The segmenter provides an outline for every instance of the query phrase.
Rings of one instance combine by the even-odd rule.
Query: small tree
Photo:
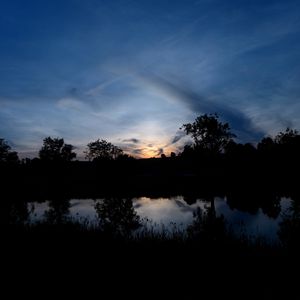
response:
[[[285,132],[279,132],[279,133],[275,138],[275,142],[280,145],[292,145],[298,142],[299,143],[300,136],[297,130],[292,130],[294,129],[287,128]]]
[[[181,128],[185,131],[187,135],[191,135],[194,141],[194,147],[198,149],[204,150],[210,153],[214,153],[216,154],[221,153],[229,142],[235,135],[230,132],[230,128],[228,123],[223,123],[218,120],[219,118],[217,114],[209,114],[211,115],[204,114],[204,115],[197,117],[193,123],[184,124]]]
[[[86,154],[86,158],[90,160],[112,160],[117,159],[123,155],[123,150],[114,145],[113,144],[102,139],[98,139],[97,141],[91,142],[87,145],[87,149],[84,153]]]
[[[70,161],[77,157],[75,152],[73,152],[74,147],[72,145],[64,143],[64,139],[60,138],[54,138],[48,137],[43,140],[43,145],[39,152],[39,156],[41,160],[54,161]]]
[[[17,152],[13,151],[11,151],[11,148],[5,140],[6,139],[0,138],[0,162],[10,162],[14,163],[19,161],[18,157]]]

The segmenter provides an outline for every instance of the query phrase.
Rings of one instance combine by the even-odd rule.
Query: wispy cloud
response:
[[[147,80],[157,88],[161,90],[162,92],[167,94],[176,101],[179,101],[184,103],[193,111],[197,113],[218,113],[222,119],[228,122],[233,130],[242,134],[242,135],[257,139],[263,137],[264,131],[255,127],[250,118],[243,112],[237,109],[226,104],[226,102],[218,102],[212,98],[200,94],[194,91],[190,88],[178,82],[174,83],[160,76],[152,74],[147,74]],[[174,139],[178,139],[177,135]]]
[[[57,101],[57,107],[64,109],[73,109],[81,111],[85,109],[85,108],[84,104],[80,101],[74,98],[73,98],[67,97],[69,98],[63,98]]]
[[[142,148],[140,149],[139,147],[138,149],[134,149],[133,148],[132,153],[138,155],[142,155],[144,149]]]
[[[164,149],[163,148],[159,148],[158,150],[157,148],[156,155],[157,156],[161,156],[159,155],[164,154]]]
[[[122,142],[127,143],[132,143],[137,144],[141,142],[139,139],[133,138],[129,138],[131,139],[123,139]]]
[[[171,141],[168,145],[168,146],[171,145],[175,144],[179,141],[184,137],[186,136],[185,132],[184,132],[180,130],[178,131],[177,131],[175,135]]]

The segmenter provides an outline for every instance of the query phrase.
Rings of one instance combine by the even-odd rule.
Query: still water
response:
[[[276,209],[276,213],[274,213],[274,208],[264,209],[257,207],[256,208],[250,207],[236,208],[229,202],[227,198],[215,197],[213,200],[217,217],[223,215],[227,223],[237,235],[244,234],[263,237],[276,242],[278,227],[282,219],[282,212],[287,211],[291,204],[291,199],[283,197],[277,200]],[[154,229],[159,231],[163,228],[167,230],[171,230],[175,227],[181,230],[185,230],[193,221],[194,213],[198,207],[204,210],[211,206],[212,202],[205,199],[193,199],[193,201],[188,201],[182,196],[166,198],[155,198],[141,197],[132,199],[133,208],[147,226],[151,225]],[[87,220],[92,223],[97,221],[97,214],[95,209],[95,205],[100,199],[72,199],[70,200],[64,200],[66,204],[61,213],[76,220],[83,222]],[[29,222],[43,221],[53,205],[50,200],[42,202],[36,202],[28,203],[28,207],[30,211]]]

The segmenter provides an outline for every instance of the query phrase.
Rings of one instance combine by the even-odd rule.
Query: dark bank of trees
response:
[[[5,139],[0,139],[0,161],[2,168],[1,179],[8,189],[13,190],[12,186],[19,185],[24,192],[32,191],[42,193],[55,193],[64,191],[75,196],[87,193],[93,194],[102,192],[113,193],[159,193],[164,192],[177,194],[201,188],[208,191],[223,192],[236,188],[249,190],[249,185],[257,189],[274,187],[283,191],[289,191],[297,188],[297,171],[300,164],[300,136],[298,131],[289,128],[273,137],[265,137],[255,145],[248,143],[238,143],[228,123],[222,122],[216,114],[204,114],[191,123],[184,124],[181,128],[187,135],[191,136],[193,143],[185,146],[182,152],[177,154],[173,153],[168,158],[165,154],[161,158],[141,159],[135,159],[129,155],[124,153],[122,149],[103,139],[98,139],[89,143],[86,148],[85,153],[87,161],[76,161],[75,147],[66,143],[63,138],[46,137],[39,152],[39,158],[19,160],[16,152],[12,151]]]
[[[207,159],[216,159],[220,164],[220,158],[230,163],[239,162],[247,163],[245,162],[258,163],[262,167],[266,164],[271,162],[274,166],[278,166],[284,162],[289,161],[295,163],[299,163],[300,159],[300,136],[297,130],[287,128],[284,132],[280,132],[274,137],[265,137],[255,145],[250,143],[238,143],[233,139],[237,137],[231,133],[229,124],[220,122],[217,115],[205,115],[198,117],[193,123],[183,124],[184,131],[193,138],[194,144],[186,146],[180,155],[187,158],[199,158],[203,157]]]

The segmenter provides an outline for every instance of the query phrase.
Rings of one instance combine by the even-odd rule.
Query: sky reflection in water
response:
[[[177,228],[184,229],[193,222],[193,212],[199,207],[204,209],[211,204],[203,199],[198,199],[194,204],[187,204],[182,196],[167,198],[149,198],[147,197],[133,198],[133,206],[139,216],[150,226],[154,225],[155,229],[159,230],[163,227],[173,229],[175,223]],[[272,240],[277,239],[278,224],[281,222],[281,214],[276,218],[271,218],[262,212],[261,208],[254,214],[252,214],[235,209],[231,209],[224,198],[215,197],[215,207],[217,216],[223,214],[226,220],[237,234],[244,233],[259,236],[266,237]],[[88,219],[91,223],[96,221],[97,215],[94,207],[97,200],[89,199],[73,199],[69,201],[70,206],[68,216],[79,221]],[[44,220],[45,213],[49,208],[49,201],[39,202],[29,203],[28,205],[31,210],[30,221],[32,222]],[[290,205],[291,199],[282,197],[280,202],[281,208],[281,212],[285,211]]]

